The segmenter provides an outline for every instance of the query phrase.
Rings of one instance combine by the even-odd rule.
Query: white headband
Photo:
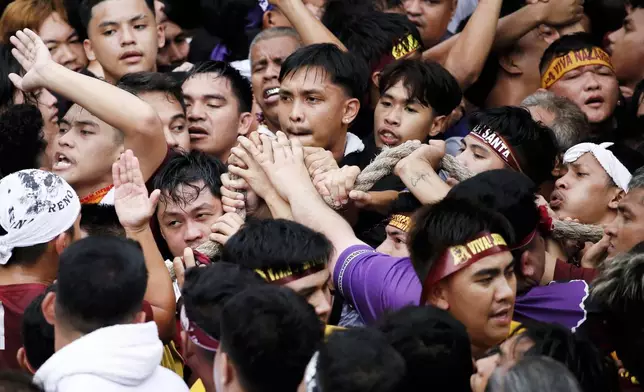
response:
[[[60,177],[52,173],[34,169],[29,169],[14,173],[0,180],[0,226],[8,233],[0,236],[0,265],[6,264],[11,257],[13,249],[19,247],[25,247],[47,243],[70,228],[79,216],[81,207],[79,199],[72,187]]]
[[[593,143],[581,143],[574,146],[567,150],[563,158],[563,163],[568,164],[574,162],[584,154],[589,152],[593,154],[602,167],[615,183],[620,188],[628,193],[628,185],[632,177],[630,171],[613,155],[615,154],[606,148],[611,146],[615,143],[606,142],[598,145]]]

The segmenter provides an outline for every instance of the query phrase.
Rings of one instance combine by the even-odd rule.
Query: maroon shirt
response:
[[[553,281],[560,281],[583,280],[590,284],[591,284],[598,274],[597,270],[593,268],[578,267],[574,265],[561,260],[557,259],[555,267]]]

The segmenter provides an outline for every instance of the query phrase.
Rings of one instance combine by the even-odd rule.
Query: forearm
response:
[[[127,238],[137,241],[141,245],[145,260],[146,267],[148,271],[148,281],[144,299],[152,306],[154,315],[154,320],[158,327],[159,331],[159,335],[162,340],[172,338],[174,331],[174,325],[176,306],[174,293],[171,278],[156,244],[152,231],[149,226],[141,230],[126,230]]]
[[[304,45],[309,45],[323,43],[330,43],[334,44],[343,51],[348,51],[347,49],[337,37],[323,25],[321,21],[316,18],[306,7],[301,0],[282,0],[280,4],[280,9],[288,19],[298,33]]]
[[[392,202],[396,200],[398,196],[399,191],[388,190],[390,191],[377,191],[369,192],[371,198],[371,202],[368,208],[381,214],[386,215]]]
[[[434,204],[440,201],[447,195],[451,188],[437,174],[431,166],[427,165],[419,165],[415,166],[407,166],[402,168],[399,173],[399,177],[416,198],[423,204]]]
[[[291,209],[288,203],[276,193],[273,193],[269,195],[264,199],[273,219],[280,219],[293,220],[293,216],[291,212]]]
[[[528,4],[517,11],[499,20],[494,40],[493,49],[503,49],[512,45],[529,32],[543,23],[543,12],[545,3],[538,2],[534,4]]]

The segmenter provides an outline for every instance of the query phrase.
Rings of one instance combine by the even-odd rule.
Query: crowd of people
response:
[[[390,392],[399,391],[586,392],[638,391],[644,381],[644,0],[14,0],[3,5],[0,20],[0,391]]]

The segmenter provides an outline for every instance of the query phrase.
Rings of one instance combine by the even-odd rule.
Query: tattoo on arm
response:
[[[411,183],[412,187],[416,187],[420,181],[426,181],[426,177],[429,175],[426,173],[422,173],[411,177]]]

